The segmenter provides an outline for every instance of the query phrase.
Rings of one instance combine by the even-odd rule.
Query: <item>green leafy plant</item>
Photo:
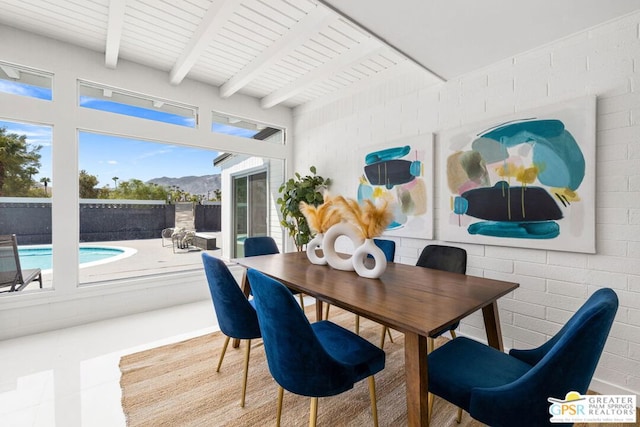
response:
[[[316,175],[316,168],[312,165],[309,170],[313,175],[302,176],[296,172],[295,178],[291,178],[280,186],[279,191],[281,195],[277,201],[282,215],[281,224],[292,238],[298,251],[303,250],[305,246],[312,238],[312,232],[303,213],[300,211],[300,202],[304,202],[309,205],[318,206],[324,202],[324,191],[331,185],[331,180]]]

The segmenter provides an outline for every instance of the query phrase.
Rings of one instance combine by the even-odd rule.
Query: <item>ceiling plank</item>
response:
[[[262,98],[261,105],[264,108],[270,108],[294,96],[303,91],[310,86],[316,84],[320,80],[322,80],[355,63],[360,62],[366,58],[380,53],[388,48],[381,47],[375,40],[369,39],[359,45],[338,56],[309,72],[290,84],[279,89]]]
[[[110,0],[106,42],[105,51],[105,64],[108,68],[115,69],[117,64],[124,22],[126,0]]]
[[[240,3],[238,0],[224,0],[213,2],[210,6],[193,36],[175,64],[170,73],[170,82],[175,85],[180,84],[186,75],[209,44],[211,40],[222,27]]]
[[[318,7],[302,19],[282,37],[259,55],[254,58],[251,62],[224,84],[220,87],[220,94],[223,98],[227,98],[245,86],[264,70],[268,68],[287,55],[310,37],[316,34],[337,18],[323,7]]]

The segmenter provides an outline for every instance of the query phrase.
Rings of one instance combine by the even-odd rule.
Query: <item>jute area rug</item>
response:
[[[225,335],[217,332],[211,334],[125,356],[120,361],[122,396],[122,405],[129,426],[252,426],[276,425],[277,385],[270,375],[261,340],[252,341],[251,355],[245,408],[239,406],[241,390],[244,341],[237,350],[229,346],[220,373],[215,372]],[[376,385],[380,426],[402,426],[407,424],[404,375],[404,342],[402,333],[391,331],[395,343],[385,342],[386,368],[376,375]],[[319,399],[318,426],[367,426],[372,424],[368,386],[366,379],[341,395]],[[307,426],[309,419],[309,398],[285,392],[282,419],[282,426]],[[433,425],[455,425],[455,407],[437,398],[434,405]],[[382,327],[377,323],[361,318],[359,334],[378,346]],[[330,320],[353,331],[355,324],[355,316],[334,306],[331,310]],[[483,425],[472,421],[467,414],[463,419],[463,426]],[[315,319],[315,306],[306,309],[310,321]],[[443,406],[451,407],[445,413]]]
[[[262,426],[276,425],[277,385],[270,375],[261,340],[252,341],[246,401],[244,409],[239,406],[242,380],[242,367],[245,342],[236,350],[229,345],[220,373],[215,371],[225,337],[219,332],[125,356],[120,361],[122,396],[122,406],[129,426]],[[404,373],[404,342],[402,333],[392,331],[394,342],[385,341],[386,368],[375,376],[380,426],[407,426]],[[365,379],[343,394],[319,399],[318,426],[371,426],[372,422],[367,381]],[[285,391],[282,419],[282,426],[308,426],[309,399]],[[460,424],[455,423],[457,408],[445,401],[435,397],[431,426],[484,427],[465,413]],[[378,346],[382,327],[377,323],[361,318],[359,334]],[[332,306],[330,320],[354,331],[355,315]],[[314,321],[314,306],[306,308],[308,318]],[[436,346],[445,342],[446,338],[438,338]],[[616,424],[605,424],[610,427]]]

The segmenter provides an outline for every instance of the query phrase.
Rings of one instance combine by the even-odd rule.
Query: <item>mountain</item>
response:
[[[220,174],[213,174],[215,175],[195,176],[188,176],[176,178],[166,177],[154,178],[146,182],[148,183],[152,183],[170,188],[177,185],[180,189],[193,195],[207,195],[207,191],[213,193],[216,189],[220,189]]]

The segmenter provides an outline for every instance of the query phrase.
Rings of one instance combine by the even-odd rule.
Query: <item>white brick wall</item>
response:
[[[318,173],[334,180],[332,193],[355,194],[356,161],[354,154],[361,147],[423,133],[436,133],[441,130],[588,95],[597,95],[597,232],[597,255],[463,244],[469,253],[468,274],[517,281],[521,288],[499,301],[505,345],[523,348],[539,345],[553,335],[591,293],[600,287],[613,287],[619,295],[620,307],[591,388],[604,393],[640,393],[640,24],[640,12],[619,19],[436,86],[426,86],[419,70],[406,66],[393,77],[364,91],[300,107],[294,112],[295,170],[306,170],[311,163],[318,167]],[[396,261],[413,264],[428,241],[400,238]],[[474,314],[462,323],[461,332],[484,340],[482,317]],[[436,198],[442,169],[436,164]],[[436,239],[440,212],[436,207],[435,218]]]

